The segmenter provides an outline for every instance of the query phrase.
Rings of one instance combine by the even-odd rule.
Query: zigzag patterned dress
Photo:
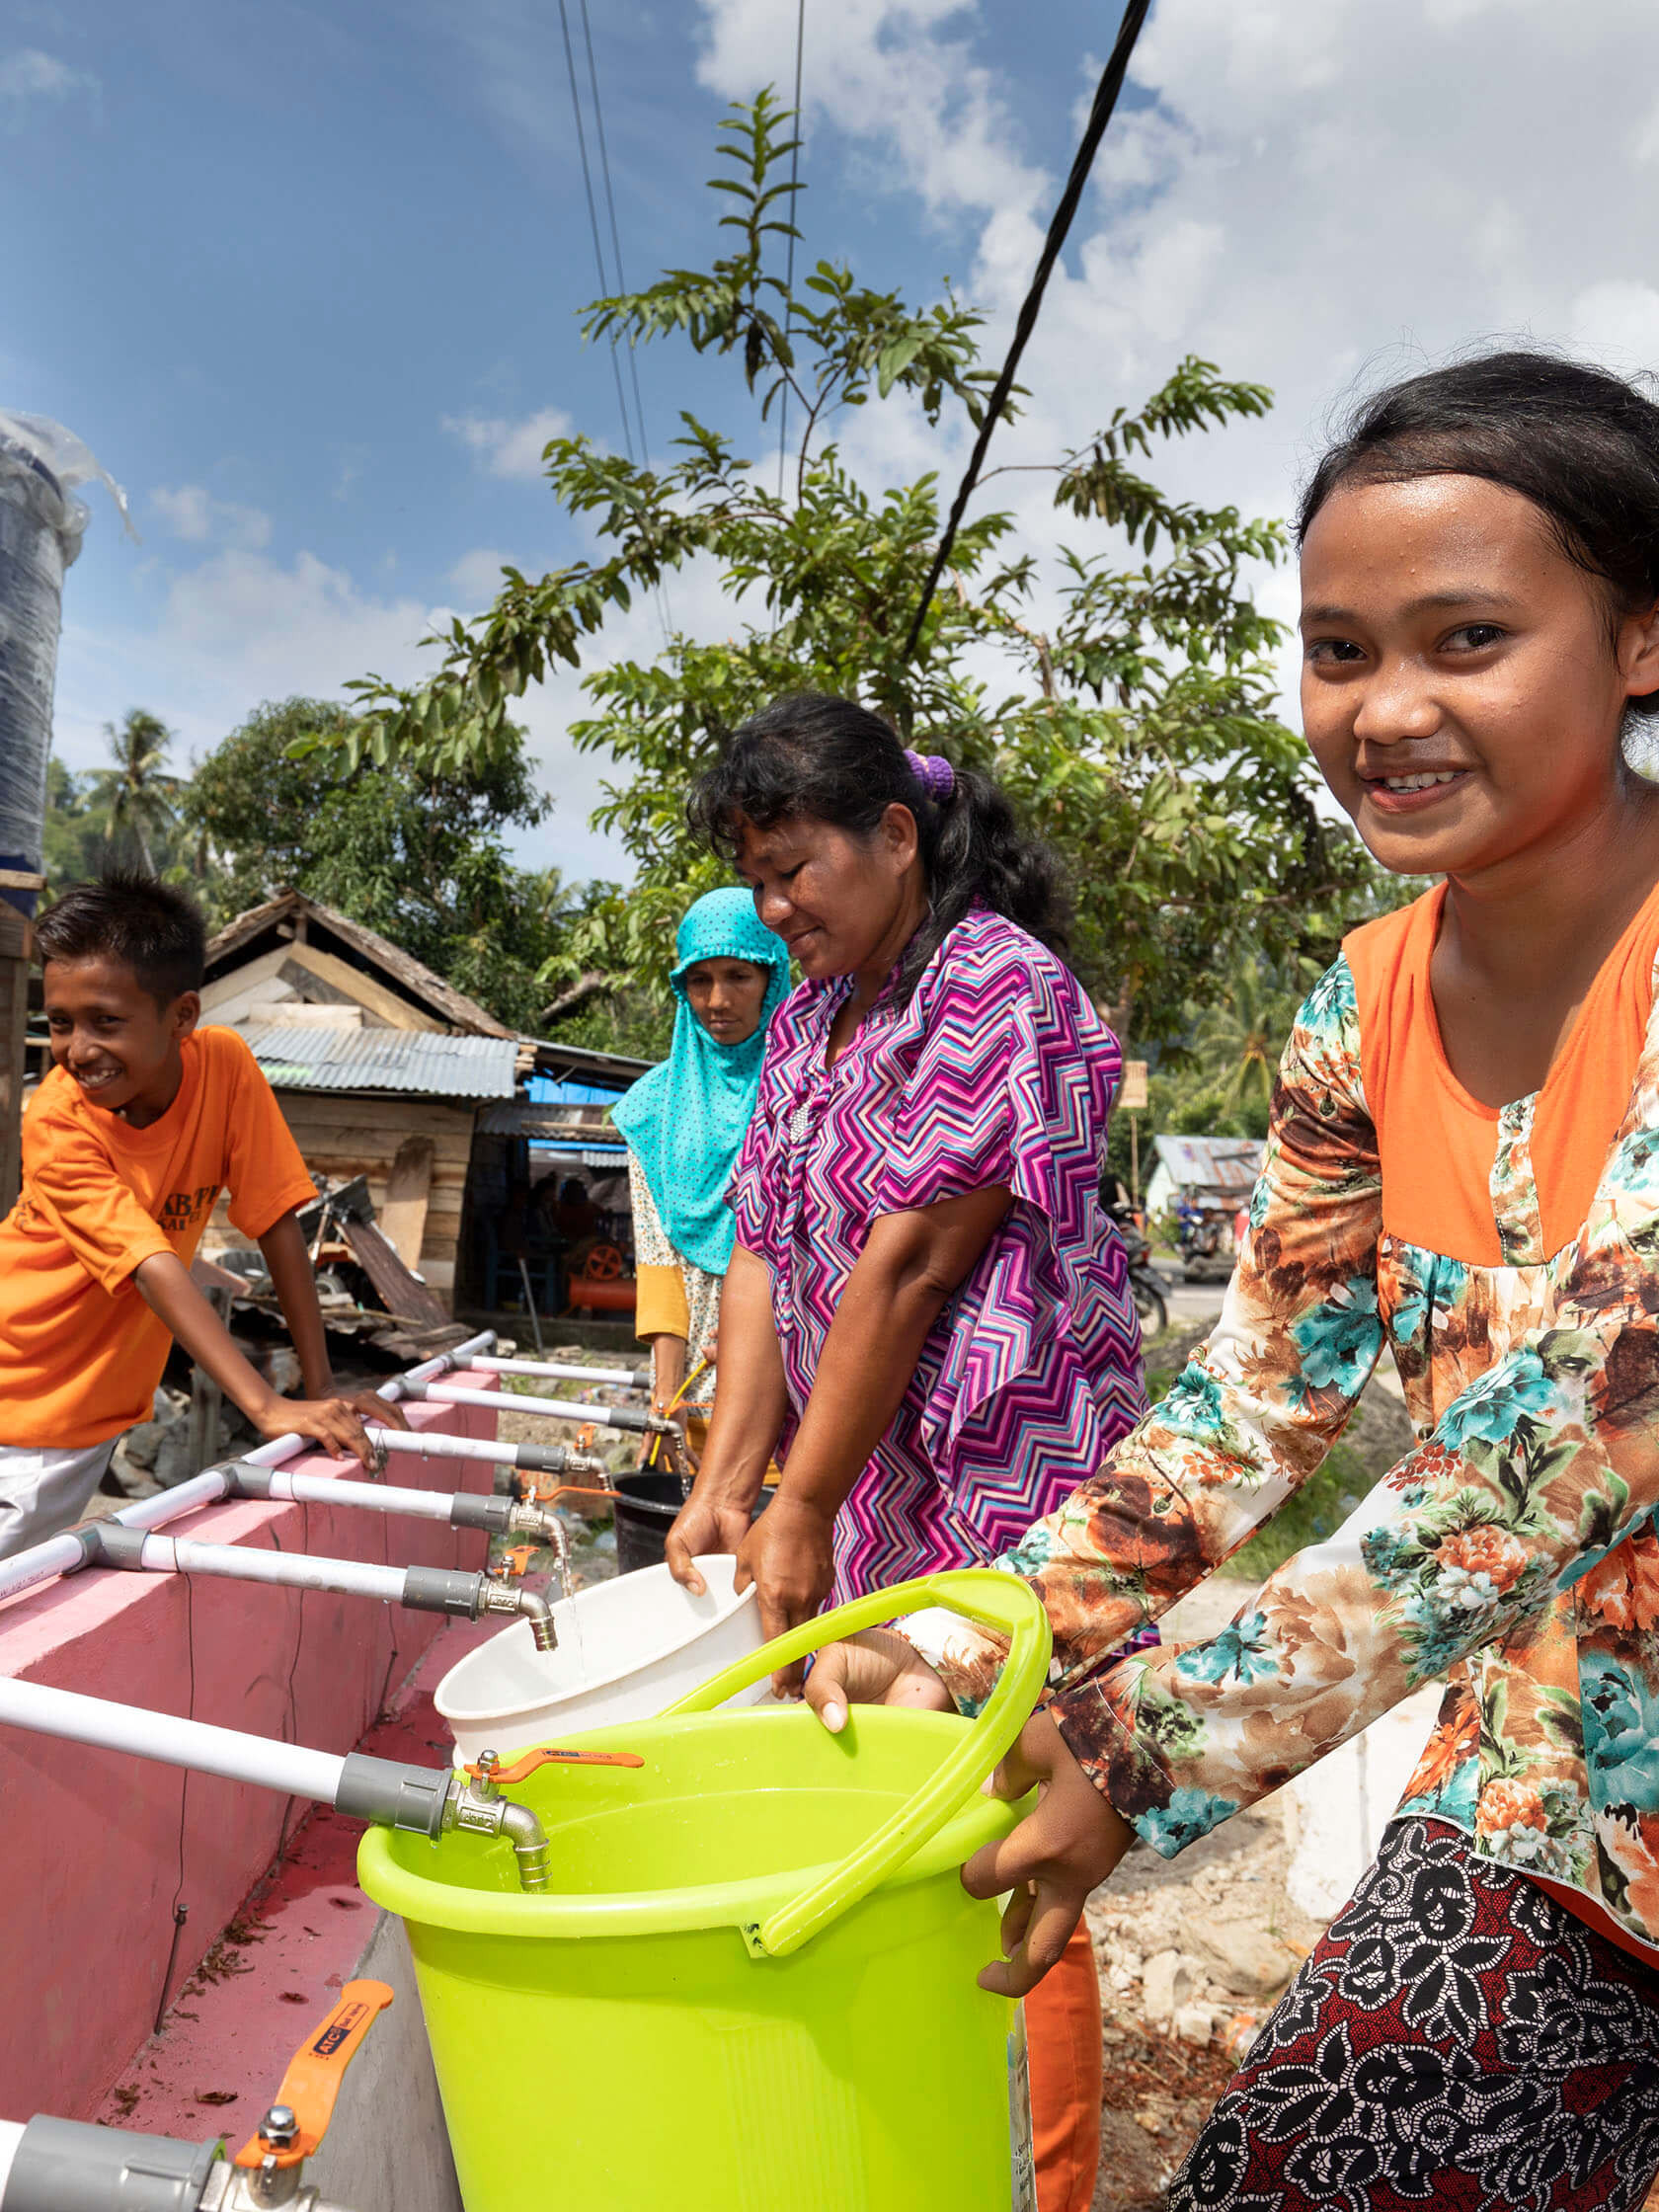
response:
[[[1139,1329],[1122,1246],[1098,1203],[1098,1179],[1121,1056],[1072,975],[1054,955],[1007,918],[977,908],[948,936],[903,1011],[885,999],[874,1006],[831,1069],[825,1065],[830,1028],[853,982],[803,983],[781,1006],[771,1030],[757,1106],[731,1189],[740,1244],[766,1262],[794,1420],[804,1411],[840,1294],[877,1215],[919,1209],[994,1185],[1008,1185],[1015,1200],[990,1245],[934,1326],[899,1411],[836,1520],[834,1602],[942,1567],[987,1564],[1096,1468],[1144,1411]]]

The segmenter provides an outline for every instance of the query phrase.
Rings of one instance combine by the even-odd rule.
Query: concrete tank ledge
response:
[[[0,2009],[0,2118],[123,2116],[105,2102],[170,2003],[276,1861],[307,1809],[266,1791],[0,1726],[0,1956],[5,1962],[5,2004]],[[442,1620],[351,1598],[202,1578],[89,1570],[0,1605],[0,1674],[343,1753],[361,1743],[387,1698],[442,1630]],[[486,1539],[434,1523],[329,1506],[242,1502],[207,1509],[167,1526],[171,1534],[370,1561],[478,1569]],[[272,1997],[281,2057],[270,2079],[197,2082],[192,2093],[235,2089],[237,2106],[193,2105],[197,2123],[179,2130],[202,2138],[243,2118],[243,2098],[270,2094],[309,2015]],[[396,1464],[396,1481],[432,1490],[488,1489],[489,1463],[409,1458]],[[426,1401],[406,1408],[412,1427],[493,1438],[494,1413]],[[315,1472],[356,1470],[317,1455],[291,1464]],[[441,1766],[442,1753],[427,1745],[405,1755]],[[419,2025],[413,2001],[395,2010]],[[136,2113],[125,2124],[161,2125]]]
[[[357,1825],[320,1807],[298,1827],[279,1867],[245,1903],[206,1971],[182,1989],[159,2033],[141,2046],[94,2116],[112,2126],[203,2141],[221,2129],[234,2149],[251,2134],[308,2025],[325,2015],[345,1982],[359,1974],[386,1982],[397,1992],[394,2004],[377,2021],[348,2074],[324,2149],[306,2170],[327,2200],[362,2212],[463,2212],[402,1923],[374,1908],[356,1884]],[[438,1765],[447,1757],[451,1741],[432,1702],[432,1690],[469,1648],[502,1629],[501,1621],[445,1625],[396,1699],[396,1710],[364,1737],[362,1750],[392,1760]]]

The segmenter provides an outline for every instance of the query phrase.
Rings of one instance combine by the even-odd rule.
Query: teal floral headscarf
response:
[[[693,904],[678,927],[672,987],[679,1001],[670,1058],[636,1082],[611,1115],[638,1160],[670,1241],[682,1256],[711,1275],[724,1276],[730,1261],[736,1226],[725,1198],[737,1156],[753,1113],[770,1020],[789,990],[789,958],[782,940],[759,923],[750,891],[733,888],[710,893]],[[738,1045],[720,1044],[705,1031],[685,998],[683,978],[693,964],[717,958],[741,959],[767,971],[769,979],[759,1024],[751,1037]]]

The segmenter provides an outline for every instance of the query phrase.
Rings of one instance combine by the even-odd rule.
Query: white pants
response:
[[[82,1517],[112,1457],[115,1439],[88,1448],[62,1449],[0,1446],[0,1558],[8,1557],[76,1524]]]

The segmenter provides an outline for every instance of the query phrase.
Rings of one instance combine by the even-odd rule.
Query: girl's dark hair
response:
[[[203,988],[206,933],[200,910],[186,895],[141,870],[110,870],[98,879],[71,885],[38,919],[34,937],[35,956],[41,964],[103,957],[122,963],[163,1009],[184,993]]]
[[[988,906],[1064,954],[1068,913],[1059,863],[1046,845],[1022,834],[1008,800],[988,778],[957,766],[953,791],[938,800],[921,784],[892,727],[864,707],[839,697],[804,691],[779,698],[733,733],[717,762],[691,787],[686,806],[691,827],[728,860],[736,857],[745,821],[763,830],[795,817],[825,822],[855,836],[873,836],[888,806],[901,803],[914,815],[930,907],[929,916],[905,955],[897,985],[898,1002],[907,1004],[924,969],[948,934],[977,903]]]
[[[1543,353],[1514,350],[1480,356],[1398,382],[1360,404],[1339,440],[1322,457],[1303,495],[1296,524],[1299,544],[1331,494],[1346,483],[1398,482],[1440,473],[1478,477],[1519,493],[1540,510],[1564,555],[1604,586],[1612,624],[1659,601],[1659,406],[1635,385],[1607,370]],[[1643,713],[1659,713],[1659,693],[1629,703]]]

